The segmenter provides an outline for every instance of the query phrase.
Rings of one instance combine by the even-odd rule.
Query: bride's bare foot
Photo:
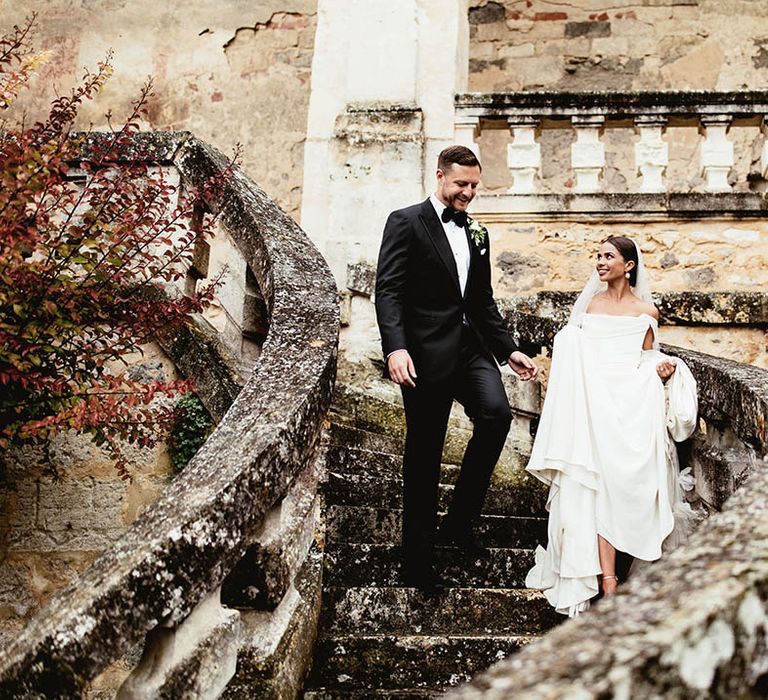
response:
[[[603,595],[606,597],[611,596],[616,594],[618,583],[618,577],[614,575],[602,575],[602,583]]]

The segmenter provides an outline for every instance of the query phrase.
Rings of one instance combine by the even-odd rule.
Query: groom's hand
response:
[[[508,365],[519,377],[523,381],[531,380],[537,376],[538,369],[534,362],[526,355],[519,351],[514,351],[507,360]]]
[[[415,387],[415,383],[413,380],[417,377],[412,360],[407,350],[403,349],[394,352],[389,356],[387,361],[389,377],[397,384],[411,387]]]

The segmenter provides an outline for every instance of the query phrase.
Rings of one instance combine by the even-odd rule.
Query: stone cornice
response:
[[[713,217],[734,218],[760,218],[768,215],[768,201],[763,194],[750,192],[708,193],[667,193],[522,194],[482,194],[477,196],[473,203],[472,213],[485,222],[502,222],[515,220],[522,217],[529,221],[532,217],[553,218],[578,218],[602,216],[618,220],[628,217],[635,221],[639,215],[645,219],[709,219]]]
[[[688,91],[583,92],[547,91],[480,93],[463,93],[455,96],[457,114],[492,119],[511,117],[532,117],[552,119],[567,119],[580,116],[595,115],[610,119],[626,119],[634,117],[655,115],[687,119],[697,118],[702,115],[725,115],[737,119],[754,119],[768,113],[768,91],[719,91],[692,90]]]

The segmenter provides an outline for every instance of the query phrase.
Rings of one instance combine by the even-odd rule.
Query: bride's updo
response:
[[[637,277],[639,262],[636,244],[629,238],[622,236],[610,236],[603,241],[603,243],[608,243],[615,247],[626,262],[633,261],[635,265],[630,271],[629,283],[631,287],[635,287],[637,282]]]

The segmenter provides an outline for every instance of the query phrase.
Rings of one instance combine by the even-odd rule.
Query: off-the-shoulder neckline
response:
[[[657,321],[654,317],[647,313],[643,312],[637,315],[615,314],[611,314],[588,312],[584,312],[584,315],[595,316],[600,316],[614,318],[639,318],[644,316],[648,318],[652,321],[657,323]]]

